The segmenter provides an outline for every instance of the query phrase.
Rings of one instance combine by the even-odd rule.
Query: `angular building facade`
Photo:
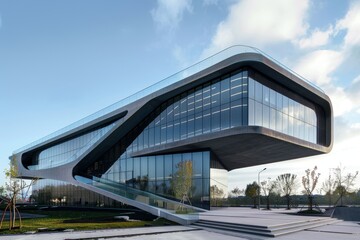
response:
[[[331,101],[321,90],[307,82],[290,70],[268,57],[257,49],[241,46],[233,46],[132,96],[14,152],[21,177],[41,179],[33,189],[33,194],[39,203],[51,203],[88,206],[117,206],[121,202],[179,222],[176,212],[180,205],[193,211],[209,210],[215,196],[227,193],[227,172],[234,169],[327,153],[331,150],[333,141],[333,126]]]

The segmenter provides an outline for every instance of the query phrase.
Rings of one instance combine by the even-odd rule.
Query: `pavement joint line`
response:
[[[131,234],[117,235],[99,236],[94,237],[76,238],[66,238],[63,240],[93,240],[102,239],[121,238],[132,237],[139,236],[154,235],[170,233],[182,232],[199,231],[203,229],[197,229],[193,228],[195,229],[174,230],[168,231],[163,231],[143,233],[137,233]]]
[[[331,231],[321,230],[305,229],[304,230],[304,231],[315,232],[331,233],[338,234],[343,234],[352,235],[356,235],[359,233],[355,233],[341,232]]]

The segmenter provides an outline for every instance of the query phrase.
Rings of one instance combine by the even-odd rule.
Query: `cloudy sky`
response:
[[[320,87],[330,96],[333,104],[335,120],[335,144],[331,154],[236,170],[230,173],[229,182],[230,189],[236,186],[243,188],[250,182],[257,180],[257,172],[265,167],[269,168],[261,176],[275,178],[279,173],[291,172],[303,177],[305,169],[317,166],[322,174],[320,180],[325,180],[331,170],[340,164],[350,171],[360,170],[360,1],[330,0],[326,1],[290,0],[195,0],[122,1],[78,0],[47,1],[43,0],[0,0],[0,169],[5,169],[12,151],[25,145],[130,95],[204,58],[229,46],[239,44],[254,46],[262,50]],[[5,181],[0,171],[0,186]]]

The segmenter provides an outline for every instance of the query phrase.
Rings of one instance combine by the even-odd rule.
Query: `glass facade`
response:
[[[120,203],[109,198],[78,186],[75,186],[71,184],[61,181],[47,179],[43,179],[37,181],[35,185],[33,185],[31,200],[43,205],[68,206],[96,207],[119,207],[124,205]]]
[[[262,126],[300,139],[317,144],[317,121],[316,114],[314,110],[270,88],[249,77],[249,125]]]
[[[180,200],[174,188],[174,183],[183,163],[189,163],[191,167],[191,186],[188,195],[192,205],[207,209],[212,205],[218,205],[218,200],[227,195],[227,171],[216,156],[209,150],[140,157],[132,157],[133,153],[162,145],[241,126],[262,126],[313,143],[317,143],[317,122],[316,115],[314,110],[263,84],[249,76],[249,70],[241,69],[198,86],[169,99],[158,107],[132,130],[86,168],[82,169],[78,176],[86,179],[99,178],[107,181],[124,185],[128,187],[155,194],[173,200]],[[50,168],[72,161],[73,157],[81,154],[96,141],[112,128],[112,124],[103,128],[44,150],[38,154],[38,169]],[[42,182],[45,187],[47,179]]]
[[[134,141],[131,151],[137,151],[167,143],[174,142],[200,135],[223,130],[238,126],[247,125],[248,105],[248,90],[247,71],[240,71],[240,72],[223,77],[197,87],[188,91],[169,100],[156,110],[154,114],[155,118]]]
[[[174,181],[178,180],[174,176],[178,174],[181,169],[180,163],[189,162],[191,166],[191,188],[188,194],[192,204],[199,207],[205,208],[209,208],[209,202],[204,200],[203,196],[209,197],[210,163],[211,154],[207,151],[202,152],[197,152],[162,155],[134,158],[128,157],[127,153],[123,154],[121,157],[101,178],[115,182],[125,184],[129,187],[135,188],[140,190],[158,194],[159,195],[171,199],[175,199]]]
[[[111,124],[104,127],[67,141],[41,151],[37,154],[36,159],[36,164],[27,167],[30,169],[46,169],[55,167],[63,165],[72,161],[82,154],[88,149],[97,141],[109,131],[115,124]]]
[[[172,199],[176,198],[172,184],[173,177],[178,171],[177,167],[180,162],[190,161],[192,165],[192,186],[189,195],[192,205],[204,208],[210,208],[210,184],[215,185],[227,195],[227,188],[226,171],[218,160],[214,158],[210,152],[193,152],[132,158],[132,153],[164,144],[178,141],[205,134],[219,131],[239,126],[247,125],[248,107],[247,109],[248,75],[246,70],[242,70],[211,81],[172,98],[157,108],[144,122],[139,124],[138,129],[134,129],[128,136],[136,135],[133,141],[115,162],[101,177],[108,180],[125,184],[131,187],[150,192]],[[98,163],[87,170],[89,176],[98,176]],[[109,156],[124,145],[122,141],[105,155]],[[97,162],[109,161],[109,157],[99,158]],[[136,134],[137,130],[141,133]]]

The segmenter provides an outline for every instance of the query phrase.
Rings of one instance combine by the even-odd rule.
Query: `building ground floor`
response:
[[[210,151],[195,152],[164,155],[160,155],[152,157],[127,158],[122,159],[98,179],[108,184],[129,190],[137,190],[160,196],[170,200],[179,201],[183,200],[186,204],[205,209],[210,209],[211,206],[217,204],[217,199],[226,197],[228,191],[227,187],[228,183],[227,178],[228,172]],[[33,187],[32,200],[39,204],[65,206],[100,207],[123,207],[122,203],[100,194],[66,182],[48,179],[40,179]],[[120,171],[117,169],[127,169],[127,171]],[[121,168],[117,165],[125,164]],[[184,192],[188,193],[185,197]],[[85,178],[77,178],[81,180]]]

